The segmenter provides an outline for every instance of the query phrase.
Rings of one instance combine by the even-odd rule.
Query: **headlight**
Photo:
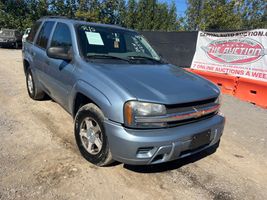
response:
[[[129,101],[125,103],[124,108],[124,118],[125,124],[127,127],[136,128],[154,128],[161,127],[165,126],[165,123],[140,123],[136,122],[136,118],[139,117],[159,116],[167,114],[166,113],[166,109],[164,105],[151,103],[134,101]]]
[[[221,102],[221,93],[215,101],[215,103],[219,104],[220,106]]]

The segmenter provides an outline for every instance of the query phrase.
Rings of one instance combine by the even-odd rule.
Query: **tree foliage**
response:
[[[66,16],[92,22],[95,22],[121,25],[129,28],[141,30],[158,30],[173,31],[177,30],[177,25],[178,19],[177,19],[175,3],[168,4],[166,3],[161,3],[156,0],[81,0],[0,0],[0,27],[11,28],[16,28],[22,30],[31,26],[33,22],[43,16],[54,15]]]
[[[177,9],[175,1],[143,0],[0,0],[0,27],[9,28],[15,28],[22,30],[32,25],[32,23],[43,16],[54,15],[66,16],[72,18],[76,18],[87,21],[102,23],[117,24],[128,28],[140,30],[156,30],[167,31],[190,30],[233,30],[242,29],[267,28],[267,10],[265,0],[187,0],[188,7],[184,17],[177,16]]]
[[[263,28],[267,28],[267,23],[266,14],[267,5],[265,0],[187,0],[188,6],[186,13],[186,19],[185,28],[188,30],[239,30],[244,29]]]

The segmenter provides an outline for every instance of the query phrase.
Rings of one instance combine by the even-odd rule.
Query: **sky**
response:
[[[164,2],[171,3],[173,1],[176,3],[177,13],[178,16],[183,16],[185,15],[185,11],[187,7],[187,5],[186,0],[159,0],[160,2]]]

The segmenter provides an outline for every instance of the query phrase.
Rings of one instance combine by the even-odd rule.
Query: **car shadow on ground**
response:
[[[203,151],[190,156],[173,161],[160,164],[150,165],[138,165],[140,166],[134,165],[130,165],[124,164],[123,166],[124,168],[134,172],[141,173],[155,173],[168,171],[177,169],[183,166],[188,164],[193,163],[210,155],[216,152],[217,148],[218,148],[219,144],[215,144],[215,145]]]
[[[45,94],[43,98],[40,100],[38,101],[50,101],[54,103],[57,103],[47,94]]]

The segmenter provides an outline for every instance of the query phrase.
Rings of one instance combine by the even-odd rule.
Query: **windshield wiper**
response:
[[[100,59],[116,59],[125,61],[130,62],[128,59],[115,56],[102,54],[95,54],[91,55],[87,55],[87,58]]]
[[[157,60],[153,58],[144,56],[129,56],[127,57],[131,60],[140,59],[145,59],[159,63],[162,63],[160,64],[165,63],[161,60]]]

